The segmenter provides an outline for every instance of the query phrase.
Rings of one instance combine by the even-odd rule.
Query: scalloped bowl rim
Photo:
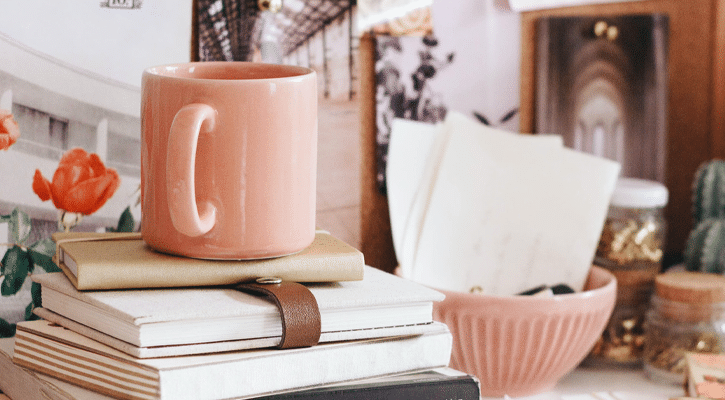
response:
[[[507,305],[527,307],[533,304],[554,306],[558,304],[588,302],[593,298],[607,298],[612,295],[616,295],[617,283],[616,277],[607,269],[593,265],[590,270],[587,280],[585,290],[579,291],[572,293],[555,295],[550,297],[536,296],[512,295],[498,295],[478,293],[469,293],[435,288],[439,291],[445,294],[447,298],[453,298],[464,299],[478,303],[494,301],[503,305]]]

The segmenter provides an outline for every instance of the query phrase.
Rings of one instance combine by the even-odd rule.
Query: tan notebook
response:
[[[204,260],[175,256],[154,251],[145,244],[138,233],[57,233],[52,236],[57,245],[55,261],[78,290],[97,290],[228,285],[261,277],[273,276],[292,281],[303,282],[328,282],[361,280],[363,276],[364,258],[360,251],[324,231],[318,231],[312,244],[300,252],[288,256],[258,260]]]

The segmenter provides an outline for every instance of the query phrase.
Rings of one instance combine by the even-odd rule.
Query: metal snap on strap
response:
[[[317,302],[313,294],[304,285],[294,282],[288,282],[276,277],[262,277],[251,283],[244,283],[235,287],[239,290],[264,295],[272,299],[279,310],[282,322],[282,335],[280,343],[277,347],[281,349],[313,346],[318,343],[321,333],[321,325],[320,314]]]
[[[261,284],[278,284],[282,282],[282,279],[277,277],[264,277],[262,278],[258,278],[256,279],[256,283]]]

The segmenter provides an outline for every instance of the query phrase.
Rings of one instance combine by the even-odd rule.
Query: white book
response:
[[[13,359],[15,364],[113,397],[133,399],[225,399],[264,395],[334,383],[447,366],[451,355],[452,337],[446,326],[440,323],[431,323],[426,333],[419,335],[330,343],[305,348],[280,350],[268,349],[149,359],[138,359],[69,330],[43,320],[19,323],[16,336]],[[9,384],[0,378],[0,386]]]
[[[273,303],[265,298],[227,288],[209,287],[199,288],[126,290],[116,291],[78,291],[62,273],[33,275],[32,279],[41,285],[43,308],[61,317],[55,321],[49,313],[39,315],[74,330],[85,328],[96,331],[137,348],[153,348],[181,346],[178,354],[188,354],[191,347],[202,344],[250,340],[250,347],[264,347],[276,345],[281,338],[282,326],[279,311]],[[441,293],[416,283],[367,266],[363,281],[305,284],[315,296],[321,315],[321,341],[346,340],[414,333],[407,331],[401,331],[401,327],[413,327],[432,323],[432,304],[445,298]],[[110,340],[104,344],[113,345]]]
[[[418,386],[418,393],[404,398],[412,400],[421,398],[420,393],[429,393],[435,397],[436,390],[431,391],[431,384],[435,390],[438,380],[447,385],[445,389],[441,386],[441,390],[446,390],[448,394],[453,393],[455,382],[470,388],[479,384],[476,378],[448,367],[442,367],[423,371],[414,371],[317,386],[307,389],[286,391],[271,396],[275,399],[279,397],[284,399],[299,398],[311,399],[318,397],[322,399],[338,397],[339,393],[346,394],[349,399],[352,392],[360,393],[356,398],[363,396],[369,399],[374,392],[376,398],[401,400],[400,393],[394,389],[398,387]],[[54,400],[109,400],[114,398],[77,385],[81,382],[70,383],[39,372],[33,371],[15,364],[13,358],[14,338],[1,338],[0,343],[0,388],[8,397],[0,396],[4,400],[35,400],[39,399]],[[465,392],[481,390],[474,387]],[[264,397],[271,400],[269,396]]]
[[[0,343],[0,390],[13,400],[35,400],[39,399],[52,400],[110,400],[108,396],[83,388],[52,377],[23,368],[13,362],[13,356],[14,338],[1,338]]]
[[[279,343],[280,337],[268,337],[253,339],[230,340],[226,341],[167,346],[141,347],[128,343],[59,315],[43,308],[35,308],[34,313],[42,318],[121,351],[129,355],[139,358],[152,358],[234,351],[273,347]],[[334,342],[348,340],[370,339],[384,337],[422,334],[427,331],[432,323],[424,324],[397,326],[385,328],[347,331],[329,332],[322,333],[320,337],[320,343]]]

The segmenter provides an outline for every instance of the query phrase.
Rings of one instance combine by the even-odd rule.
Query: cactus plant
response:
[[[701,165],[696,172],[692,190],[693,226],[697,227],[699,223],[710,218],[725,218],[725,160],[712,160]]]
[[[688,270],[721,274],[725,273],[725,218],[709,218],[700,222],[691,232],[688,239],[684,255],[686,266]]]
[[[725,274],[725,160],[711,160],[701,165],[696,172],[692,188],[692,196],[693,228],[686,244],[684,256],[686,266],[688,270],[714,273]]]

